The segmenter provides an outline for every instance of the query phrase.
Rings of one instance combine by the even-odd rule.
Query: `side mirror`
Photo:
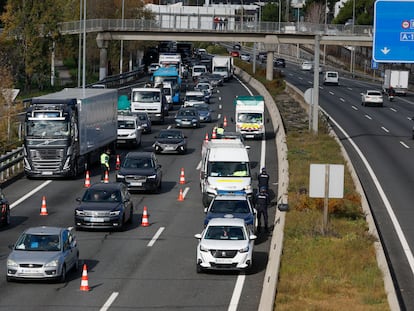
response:
[[[77,196],[76,201],[80,203],[81,202],[81,198],[79,196],[78,198]]]
[[[207,213],[208,209],[206,206],[204,209],[204,213]]]
[[[289,207],[287,203],[282,203],[278,204],[278,207],[279,211],[284,212],[288,211]]]
[[[201,238],[201,234],[195,234],[194,236],[195,238],[200,240]]]

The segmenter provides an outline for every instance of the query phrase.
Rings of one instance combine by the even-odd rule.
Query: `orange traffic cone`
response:
[[[108,170],[106,170],[105,173],[104,179],[104,183],[109,183],[109,177]]]
[[[90,177],[89,172],[90,171],[86,171],[86,174],[84,186],[85,188],[89,188],[91,185]]]
[[[121,162],[120,161],[120,157],[121,156],[117,155],[116,162],[116,170],[119,170],[120,168]]]
[[[209,138],[208,133],[206,133],[204,141],[209,141]]]
[[[83,266],[83,270],[82,275],[80,289],[82,291],[90,291],[90,288],[88,284],[87,267],[85,263]]]
[[[184,201],[184,198],[183,191],[180,187],[179,195],[177,200],[180,201]]]
[[[224,116],[224,120],[223,125],[225,127],[227,127],[227,120],[226,116]]]
[[[148,207],[144,206],[142,218],[142,221],[141,226],[145,226],[143,227],[149,226],[149,220],[147,212],[147,208]]]
[[[212,134],[212,139],[216,139],[217,138],[216,133],[216,128],[214,128]]]
[[[41,208],[40,215],[44,216],[48,215],[46,204],[46,198],[44,195],[42,198],[42,203]]]
[[[185,184],[185,181],[184,168],[181,168],[179,183],[180,184]]]

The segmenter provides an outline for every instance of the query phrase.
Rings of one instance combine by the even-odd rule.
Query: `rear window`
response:
[[[337,76],[339,75],[335,72],[328,72],[327,75],[328,77],[333,78],[339,77]]]

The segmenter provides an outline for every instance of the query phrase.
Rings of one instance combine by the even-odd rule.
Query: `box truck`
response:
[[[263,138],[265,133],[264,118],[264,112],[265,114],[264,105],[264,97],[259,95],[255,96],[239,96],[234,99],[235,109],[235,113],[236,131],[242,134],[246,138]]]
[[[85,170],[91,164],[99,159],[99,155],[107,148],[114,150],[117,138],[117,111],[118,91],[114,89],[97,89],[67,88],[61,91],[25,100],[29,105],[25,114],[24,159],[24,169],[27,177],[74,177]]]
[[[400,70],[386,69],[384,74],[383,91],[384,93],[388,93],[388,89],[391,87],[394,89],[396,94],[399,95],[406,96],[408,88],[409,75],[409,71],[407,70]]]
[[[145,87],[143,88],[133,88],[131,91],[131,112],[135,113],[138,112],[146,112],[153,123],[155,121],[157,122],[164,123],[166,113],[168,116],[168,105],[167,100],[161,88]]]
[[[233,58],[230,56],[214,56],[212,62],[212,73],[215,74],[220,74],[223,78],[226,82],[227,81],[233,77],[233,69],[234,71],[233,64]]]

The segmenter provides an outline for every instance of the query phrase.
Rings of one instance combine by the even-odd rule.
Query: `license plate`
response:
[[[126,143],[126,141],[124,140],[117,140],[118,143]]]
[[[175,148],[170,146],[167,146],[166,148],[165,146],[165,150],[174,150]]]
[[[182,123],[186,125],[188,125],[192,123],[189,121],[183,121]]]
[[[229,259],[217,258],[216,261],[217,264],[230,264],[232,263],[231,259]]]
[[[246,138],[254,138],[254,135],[246,135]]]
[[[92,217],[90,218],[90,222],[104,222],[104,218],[100,218]]]
[[[34,269],[24,268],[20,271],[23,273],[42,273],[42,270],[40,269],[32,268]]]
[[[142,182],[131,182],[130,185],[133,186],[142,186]]]
[[[48,175],[49,176],[53,174],[54,173],[50,172],[47,171],[45,172],[40,173],[43,175]]]

